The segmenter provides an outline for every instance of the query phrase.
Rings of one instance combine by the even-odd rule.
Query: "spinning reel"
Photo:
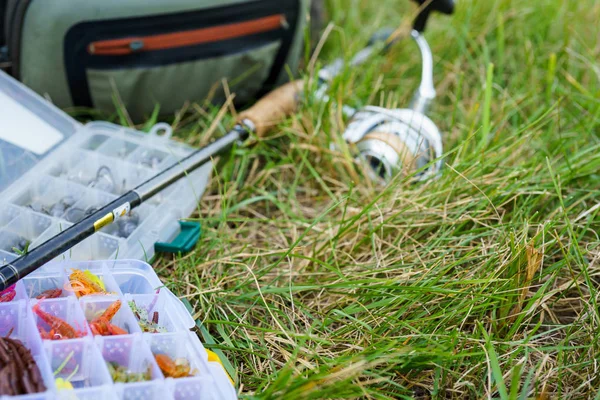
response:
[[[417,45],[422,59],[422,74],[420,84],[414,95],[409,108],[401,109],[389,109],[373,106],[368,106],[358,110],[346,106],[343,110],[351,119],[343,136],[347,142],[356,146],[358,158],[368,166],[371,178],[384,183],[398,173],[408,174],[419,170],[416,179],[423,180],[436,176],[442,167],[442,140],[440,131],[432,120],[425,115],[436,96],[433,80],[433,60],[430,47],[422,34],[431,11],[436,11],[452,15],[454,8],[454,0],[414,0],[423,7],[414,22],[411,37]],[[328,81],[337,73],[332,68],[337,68],[335,64],[321,71],[318,78],[323,81]],[[360,52],[354,59],[359,61],[362,57]]]

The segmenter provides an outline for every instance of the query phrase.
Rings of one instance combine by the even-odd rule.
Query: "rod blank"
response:
[[[248,136],[248,130],[241,125],[237,125],[226,135],[212,143],[198,150],[164,170],[90,215],[10,263],[0,267],[0,291],[4,290],[10,286],[87,238],[102,228],[112,223],[128,212],[208,162],[213,158],[229,150],[237,142],[244,141]]]

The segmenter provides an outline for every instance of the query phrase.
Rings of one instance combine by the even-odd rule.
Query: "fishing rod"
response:
[[[239,121],[227,134],[208,145],[192,153],[88,216],[16,259],[0,268],[0,292],[95,233],[104,227],[113,223],[126,216],[129,212],[193,171],[199,168],[218,156],[228,152],[237,143],[242,143],[252,134],[262,136],[294,112],[299,102],[302,85],[301,81],[294,81],[274,90],[240,115]],[[361,57],[354,60],[353,64],[358,65],[367,60],[362,52]],[[370,52],[374,49],[376,43],[370,43],[365,49]],[[341,68],[336,67],[337,73],[331,67],[332,75],[341,72]],[[336,60],[334,64],[339,65],[340,60]]]
[[[303,81],[293,81],[278,88],[268,94],[247,110],[240,114],[238,121],[229,133],[184,158],[86,217],[13,261],[0,267],[0,292],[4,290],[103,228],[126,216],[129,212],[193,171],[208,163],[214,158],[229,151],[236,143],[242,143],[252,135],[262,136],[294,112],[300,102],[303,85]],[[355,118],[348,128],[361,121],[365,122],[364,113],[381,117],[379,124],[374,124],[368,118],[370,129],[352,129],[344,133],[345,137],[354,132],[354,140],[359,144],[372,143],[363,149],[370,158],[370,164],[379,174],[378,166],[373,164],[376,158],[381,163],[399,162],[399,156],[389,155],[386,146],[396,151],[393,145],[401,142],[401,138],[391,139],[384,135],[393,135],[393,131],[387,132],[383,129],[378,140],[374,135],[373,128],[391,119],[398,120],[394,115],[394,110],[382,110],[366,109],[354,111]],[[379,34],[351,60],[350,65],[357,66],[363,63],[380,48],[381,41],[388,42],[390,35]],[[343,70],[343,62],[338,59],[324,69],[319,78],[318,92]],[[440,11],[439,4],[453,4],[453,0],[414,0],[419,3],[428,5],[420,12]],[[378,152],[372,145],[378,141],[382,151]],[[390,46],[384,46],[384,50]]]

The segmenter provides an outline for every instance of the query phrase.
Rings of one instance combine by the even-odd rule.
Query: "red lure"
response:
[[[0,303],[3,302],[9,302],[13,300],[15,298],[16,294],[15,285],[13,285],[1,292],[0,293]]]

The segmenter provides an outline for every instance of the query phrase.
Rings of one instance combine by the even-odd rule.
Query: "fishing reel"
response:
[[[454,0],[416,0],[422,7],[414,23],[411,35],[419,50],[422,62],[422,70],[421,81],[409,107],[404,109],[389,109],[373,106],[368,106],[353,112],[349,123],[343,137],[348,143],[354,145],[358,154],[357,158],[367,166],[371,179],[385,183],[398,173],[409,174],[417,172],[415,175],[418,180],[425,180],[436,176],[442,168],[442,136],[436,125],[426,114],[436,96],[433,80],[433,59],[431,50],[425,38],[422,34],[431,11],[437,11],[446,14],[454,13]],[[346,108],[345,113],[351,112]]]

